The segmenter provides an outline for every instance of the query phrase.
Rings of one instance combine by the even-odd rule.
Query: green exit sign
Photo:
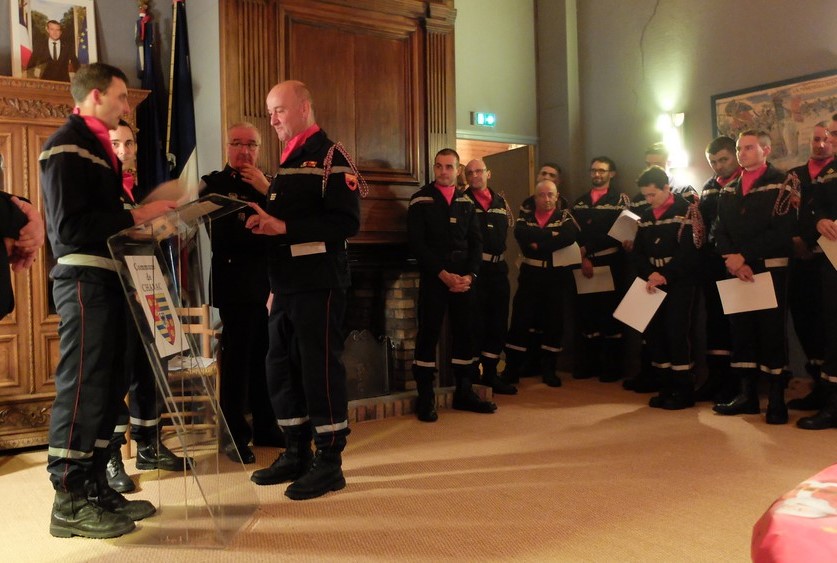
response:
[[[497,121],[496,114],[492,113],[482,112],[471,112],[471,123],[475,125],[487,127],[495,127]]]

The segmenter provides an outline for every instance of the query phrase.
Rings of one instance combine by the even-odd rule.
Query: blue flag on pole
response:
[[[154,24],[150,13],[141,13],[137,23],[136,37],[137,45],[137,70],[142,88],[150,91],[148,97],[136,107],[137,137],[137,168],[138,178],[137,199],[140,200],[158,185],[170,178],[162,134],[166,121],[163,112],[166,100],[163,80],[159,63],[159,52],[157,47]]]
[[[168,151],[174,158],[174,165],[171,171],[171,178],[175,179],[184,177],[190,189],[197,186],[198,181],[194,108],[186,12],[185,0],[173,0],[172,68],[170,81]]]

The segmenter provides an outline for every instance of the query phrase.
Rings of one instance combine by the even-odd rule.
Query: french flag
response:
[[[19,37],[21,68],[23,69],[27,69],[32,55],[32,50],[31,39],[29,34],[28,23],[29,14],[27,9],[29,4],[21,2],[19,5],[19,27],[18,31]]]

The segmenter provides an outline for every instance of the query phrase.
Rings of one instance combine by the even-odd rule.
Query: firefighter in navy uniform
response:
[[[211,223],[212,256],[211,283],[212,304],[219,309],[223,330],[221,336],[221,378],[220,403],[238,454],[230,448],[226,452],[230,458],[247,463],[255,463],[255,455],[248,445],[252,437],[254,445],[283,446],[270,402],[265,373],[265,361],[268,345],[266,304],[269,292],[265,237],[255,235],[244,226],[252,210],[244,210]],[[251,123],[237,123],[227,129],[227,164],[224,169],[203,177],[205,188],[202,194],[216,194],[265,206],[269,180],[256,166],[261,140],[259,131]],[[248,407],[252,415],[252,431],[245,417]]]
[[[152,369],[133,318],[129,315],[126,324],[126,368],[129,374],[128,405],[122,403],[110,445],[109,459],[106,470],[109,485],[118,492],[123,493],[135,491],[135,484],[127,474],[121,455],[121,446],[126,443],[125,435],[130,423],[130,436],[137,443],[136,466],[140,471],[158,469],[172,471],[183,471],[185,459],[174,454],[157,438],[162,404],[158,402],[157,389]],[[118,128],[109,131],[111,145],[123,168],[122,172],[125,208],[130,210],[136,207],[146,194],[139,192],[137,182],[135,134],[130,124],[120,119]]]
[[[817,221],[814,207],[815,192],[819,187],[822,179],[834,173],[834,152],[830,142],[826,121],[814,125],[810,142],[811,156],[808,162],[788,171],[789,177],[793,176],[800,184],[800,204],[798,212],[798,231],[794,239],[794,256],[791,261],[788,288],[788,307],[792,317],[794,328],[806,357],[805,369],[813,379],[813,389],[809,395],[788,402],[789,409],[808,410],[818,410],[823,407],[826,396],[825,389],[820,376],[825,344],[822,313],[823,269],[827,259],[817,243],[820,234],[817,230]]]
[[[677,410],[694,406],[694,381],[690,337],[692,310],[699,263],[698,249],[703,243],[703,223],[696,204],[690,204],[680,195],[671,193],[668,176],[661,167],[653,166],[642,173],[637,183],[649,206],[640,217],[632,255],[638,276],[645,281],[647,290],[653,294],[658,286],[666,291],[666,298],[654,316],[645,333],[651,358],[651,367],[660,386],[660,393],[649,400],[649,406],[669,410]]]
[[[425,422],[435,422],[437,417],[433,384],[436,367],[436,349],[446,310],[452,335],[452,364],[456,387],[452,406],[456,409],[490,414],[497,408],[492,402],[480,400],[472,389],[474,353],[472,334],[472,285],[482,261],[482,242],[474,202],[456,189],[455,179],[459,163],[458,153],[451,149],[441,149],[434,158],[434,182],[423,187],[411,197],[407,218],[407,230],[411,251],[417,259],[421,273],[417,311],[418,329],[413,367],[413,373],[418,393],[416,413],[418,419]]]
[[[730,316],[733,351],[731,359],[731,373],[740,383],[740,391],[731,401],[714,405],[713,410],[724,415],[759,414],[760,408],[757,385],[760,371],[770,378],[770,388],[766,420],[768,424],[784,424],[788,422],[788,413],[784,397],[786,382],[783,372],[787,364],[786,311],[786,293],[789,257],[792,251],[792,238],[795,230],[796,213],[792,206],[797,195],[793,187],[785,184],[786,175],[767,163],[766,159],[770,152],[770,136],[762,131],[748,130],[739,134],[736,146],[738,160],[744,171],[741,176],[723,189],[719,198],[718,215],[713,227],[717,250],[724,259],[729,276],[752,282],[754,274],[770,272],[778,308],[739,313]]]
[[[349,432],[345,366],[341,360],[344,343],[342,328],[350,279],[346,239],[357,233],[360,223],[358,184],[362,182],[345,152],[331,141],[316,124],[309,89],[299,81],[286,81],[273,86],[266,101],[272,125],[280,141],[285,143],[279,169],[270,186],[266,211],[251,203],[257,212],[247,219],[246,226],[258,234],[269,235],[268,260],[270,287],[273,296],[268,323],[269,346],[266,364],[268,387],[279,425],[285,435],[286,449],[269,467],[254,472],[250,479],[261,486],[291,481],[284,494],[294,500],[311,499],[346,487],[342,470],[342,454]],[[316,450],[312,456],[311,448],[312,437]]]
[[[464,194],[473,201],[483,241],[482,258],[479,275],[472,285],[474,296],[473,332],[475,339],[475,349],[479,354],[479,364],[482,369],[482,384],[491,387],[496,394],[517,394],[517,388],[499,379],[497,372],[497,365],[505,340],[508,324],[510,289],[508,277],[508,265],[505,260],[506,240],[510,218],[507,203],[503,197],[492,190],[488,185],[491,174],[482,160],[474,159],[465,168],[465,176],[469,185]],[[475,379],[479,367],[475,363],[474,369]]]
[[[586,277],[593,277],[593,267],[609,266],[615,291],[576,295],[576,327],[580,335],[575,352],[574,378],[581,379],[599,376],[600,381],[607,382],[617,381],[623,377],[624,359],[622,325],[612,317],[624,293],[625,271],[625,255],[622,244],[607,234],[620,213],[629,207],[628,196],[611,186],[611,182],[616,173],[615,163],[605,155],[591,159],[591,175],[592,189],[576,200],[571,211],[579,227],[578,242],[582,252],[581,273]]]
[[[560,206],[557,185],[549,180],[542,180],[535,185],[534,208],[522,210],[516,222],[514,232],[523,257],[513,304],[511,324],[506,344],[506,370],[504,377],[519,377],[526,355],[530,329],[539,318],[543,333],[540,348],[540,372],[543,382],[552,387],[560,387],[562,382],[555,372],[558,354],[562,351],[562,344],[564,317],[563,312],[564,292],[569,283],[567,266],[553,266],[553,252],[576,242],[578,229],[574,219],[567,209]]]
[[[743,170],[738,163],[736,156],[735,142],[731,137],[719,136],[709,143],[704,153],[715,175],[705,183],[700,193],[699,208],[704,224],[707,239],[700,251],[701,262],[700,277],[705,313],[705,327],[707,378],[695,392],[695,401],[706,401],[727,402],[739,392],[734,378],[729,376],[732,345],[731,340],[729,318],[724,314],[716,282],[728,278],[724,260],[717,251],[711,229],[717,216],[720,193],[730,183],[740,177]]]
[[[830,260],[824,260],[822,266],[822,325],[824,336],[824,359],[820,373],[820,393],[822,397],[822,405],[817,413],[812,416],[800,418],[797,422],[797,427],[810,430],[819,430],[837,427],[837,270]],[[837,241],[837,164],[834,160],[818,174],[814,191],[814,208],[815,224],[818,234],[831,241]],[[833,154],[837,154],[837,113],[828,124],[828,131]]]
[[[107,484],[106,470],[109,446],[119,407],[128,388],[123,356],[128,308],[114,261],[110,258],[106,239],[124,229],[151,220],[175,208],[175,201],[156,201],[130,210],[125,208],[126,198],[123,191],[121,167],[110,142],[108,130],[117,128],[120,116],[129,111],[126,75],[118,69],[103,63],[83,66],[75,75],[70,86],[77,112],[46,141],[39,159],[41,186],[49,241],[57,263],[50,272],[56,309],[59,316],[60,357],[55,376],[56,395],[51,411],[47,470],[56,493],[51,515],[50,534],[60,537],[82,536],[96,538],[115,537],[134,530],[134,522],[155,513],[155,508],[149,501],[129,501]]]

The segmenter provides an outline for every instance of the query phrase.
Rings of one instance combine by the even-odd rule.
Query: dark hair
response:
[[[637,180],[637,186],[641,188],[653,185],[659,189],[662,189],[669,184],[669,178],[663,169],[658,166],[651,166],[643,171]]]
[[[127,84],[128,80],[124,72],[113,66],[103,63],[94,63],[81,66],[75,74],[71,83],[71,93],[74,101],[78,104],[84,101],[92,90],[97,89],[103,92],[110,86],[114,78],[118,78]]]
[[[58,26],[63,28],[63,27],[60,22],[59,22],[56,20],[49,20],[47,23],[47,25],[52,24],[58,25]]]
[[[590,163],[591,165],[595,162],[601,162],[606,163],[609,167],[609,172],[616,172],[617,168],[615,162],[607,156],[598,156],[591,159]]]
[[[668,151],[664,143],[658,142],[649,146],[645,151],[645,155],[660,155],[664,156],[668,159]]]
[[[707,146],[704,153],[711,155],[716,154],[723,150],[727,150],[733,154],[736,152],[736,147],[735,140],[727,136],[719,136],[712,140]]]
[[[561,167],[556,163],[549,161],[542,163],[539,170],[545,167],[550,167],[556,170],[557,171],[559,176],[563,173]]]
[[[434,158],[434,162],[436,157],[443,156],[455,156],[457,165],[461,164],[460,163],[460,158],[458,154],[454,149],[448,148],[444,148],[437,152]]]
[[[119,127],[127,127],[131,132],[132,136],[136,141],[136,132],[133,126],[122,118],[120,118],[118,124]]]
[[[761,146],[771,146],[772,140],[768,132],[763,130],[753,129],[747,129],[747,130],[740,132],[738,136],[738,139],[745,136],[754,136],[758,138],[758,141]]]

